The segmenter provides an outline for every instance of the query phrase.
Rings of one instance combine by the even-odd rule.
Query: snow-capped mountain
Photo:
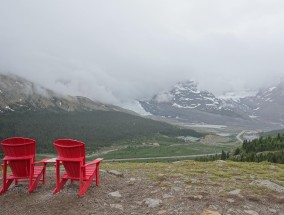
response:
[[[87,110],[85,111],[96,110],[103,110],[114,109],[114,107],[105,105],[103,104],[84,97],[80,97],[61,95],[58,93],[35,84],[20,77],[15,75],[9,74],[8,75],[0,74],[0,113],[12,111],[25,110],[30,110],[47,109],[57,111],[55,110],[72,111],[80,111]]]
[[[277,85],[261,89],[256,95],[256,96],[251,97],[247,97],[242,100],[242,102],[249,106],[252,110],[252,116],[260,118],[264,120],[282,124],[283,127],[284,125],[284,81],[280,81]]]
[[[159,107],[167,105],[173,108],[188,110],[196,110],[216,114],[231,116],[241,117],[240,113],[234,111],[235,105],[233,100],[228,100],[229,102],[223,99],[217,98],[214,94],[209,92],[205,90],[200,90],[197,88],[197,84],[192,81],[187,81],[185,82],[180,82],[173,86],[171,90],[160,93],[154,96],[148,101],[142,101],[140,102],[146,111],[150,112],[150,113],[158,111]],[[156,106],[158,108],[155,110],[154,110]]]
[[[251,126],[270,126],[274,123],[279,124],[275,117],[273,118],[269,117],[269,112],[277,111],[277,116],[283,119],[284,117],[281,113],[281,106],[284,110],[283,85],[261,91],[255,96],[250,96],[236,99],[236,96],[217,97],[212,93],[205,90],[199,90],[197,84],[192,81],[187,81],[185,82],[180,82],[175,85],[169,90],[157,94],[148,100],[140,101],[140,103],[145,110],[156,116],[163,117],[180,121],[184,121],[192,123],[205,123],[230,125]]]

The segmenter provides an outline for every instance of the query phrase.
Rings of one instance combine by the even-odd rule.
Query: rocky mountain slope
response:
[[[203,215],[216,214],[247,215],[251,214],[256,215],[284,214],[284,190],[282,178],[283,174],[283,164],[231,162],[222,161],[208,162],[197,162],[191,161],[158,163],[114,163],[103,161],[101,166],[99,186],[91,185],[83,198],[77,198],[78,186],[76,181],[72,184],[67,183],[59,194],[53,195],[52,192],[55,186],[55,168],[50,164],[48,168],[46,184],[40,184],[33,193],[28,194],[27,189],[28,184],[20,184],[11,188],[1,197],[4,201],[0,201],[0,214],[74,214],[78,215],[93,214],[123,215],[127,214],[138,215],[143,214],[178,215]]]
[[[112,106],[108,106],[99,102],[91,100],[85,97],[60,95],[60,94],[35,84],[18,76],[10,74],[8,75],[0,74],[0,113],[12,111],[27,110],[32,110],[47,109],[57,111],[55,110],[72,111],[78,111],[105,110],[123,110],[120,108]]]
[[[189,123],[199,123],[220,124],[238,126],[244,126],[258,128],[270,128],[272,129],[281,127],[284,119],[284,115],[282,111],[284,108],[284,96],[283,89],[284,83],[281,83],[276,86],[265,89],[259,91],[256,96],[250,96],[238,99],[228,98],[218,98],[213,94],[205,90],[198,90],[197,84],[191,81],[184,82],[180,82],[167,91],[159,93],[148,100],[140,101],[140,103],[145,110],[155,116],[157,116]]]
[[[262,119],[268,121],[281,124],[283,128],[284,122],[284,81],[282,81],[277,84],[277,85],[269,87],[259,90],[259,92],[255,95],[257,96],[247,97],[242,99],[241,102],[245,104],[251,108],[251,113],[253,117]]]

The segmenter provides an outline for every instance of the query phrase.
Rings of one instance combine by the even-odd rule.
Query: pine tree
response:
[[[225,152],[224,151],[223,149],[221,155],[221,160],[226,160],[227,157]]]

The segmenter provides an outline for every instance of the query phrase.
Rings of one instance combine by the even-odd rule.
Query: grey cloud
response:
[[[219,0],[215,1],[207,0],[202,1],[194,0],[189,1],[183,0],[171,1],[157,0],[135,1],[127,0],[93,1],[89,0],[81,1],[70,0],[54,1],[10,1],[0,0],[0,70],[13,72],[45,86],[64,93],[87,96],[104,102],[117,104],[128,100],[150,96],[158,90],[162,90],[178,81],[193,79],[199,82],[201,88],[211,90],[219,95],[225,90],[231,90],[240,91],[246,88],[256,89],[270,81],[276,80],[283,75],[284,35],[284,28],[281,22],[284,18],[284,2],[280,0],[269,1],[261,0],[243,0],[237,1]]]

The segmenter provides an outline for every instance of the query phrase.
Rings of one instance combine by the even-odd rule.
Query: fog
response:
[[[14,73],[44,86],[60,92],[75,95],[82,95],[108,103],[119,104],[134,99],[139,99],[151,96],[158,91],[164,90],[178,81],[193,80],[197,81],[201,89],[207,89],[219,95],[228,90],[239,92],[245,90],[254,90],[278,80],[283,76],[284,36],[284,0],[215,0],[170,0],[110,0],[106,1],[90,0],[79,1],[71,0],[28,1],[0,0],[0,71]]]

